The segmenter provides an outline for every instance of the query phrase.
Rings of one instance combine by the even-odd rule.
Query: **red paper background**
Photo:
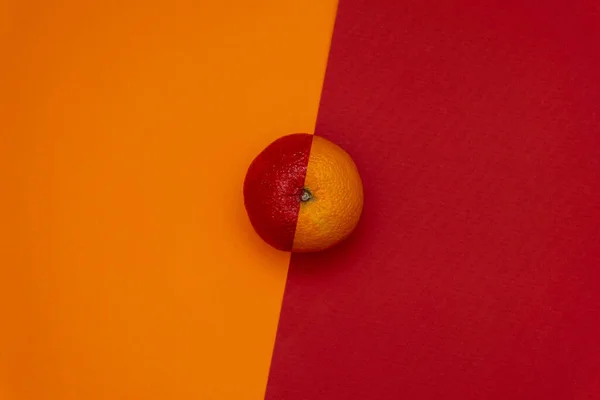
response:
[[[462,399],[600,399],[600,13],[599,3],[588,1],[522,1],[340,0],[316,132],[344,146],[355,159],[364,179],[366,202],[362,222],[349,242],[323,254],[293,255],[266,396],[267,400]]]

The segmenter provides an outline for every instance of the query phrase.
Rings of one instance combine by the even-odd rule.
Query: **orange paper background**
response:
[[[204,1],[96,2],[27,0],[1,5],[2,85],[1,171],[2,175],[0,269],[0,399],[261,399],[264,393],[289,256],[266,247],[252,231],[243,210],[241,186],[247,165],[258,151],[277,136],[294,131],[313,131],[336,5],[333,0],[251,1],[208,2]]]

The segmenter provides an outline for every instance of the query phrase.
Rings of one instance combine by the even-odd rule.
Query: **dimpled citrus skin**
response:
[[[363,209],[363,188],[361,179],[356,166],[352,159],[342,148],[322,137],[314,136],[312,143],[304,184],[304,188],[309,191],[312,198],[305,202],[301,201],[293,244],[293,251],[300,252],[317,251],[326,249],[345,239],[356,227]]]
[[[245,178],[243,191],[245,207],[252,226],[262,239],[277,249],[287,251],[291,250],[299,211],[301,194],[306,173],[310,150],[313,136],[309,134],[292,134],[277,139],[263,150],[253,161],[249,167]]]

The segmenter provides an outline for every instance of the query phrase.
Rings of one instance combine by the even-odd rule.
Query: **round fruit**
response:
[[[308,134],[292,134],[278,139],[272,143],[259,154],[250,165],[244,183],[244,202],[251,223],[261,238],[274,247],[281,250],[303,252],[323,250],[337,244],[348,236],[354,229],[361,215],[363,204],[363,194],[362,183],[356,167],[350,156],[337,145],[321,137]]]

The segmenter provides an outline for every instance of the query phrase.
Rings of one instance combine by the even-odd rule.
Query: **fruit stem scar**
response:
[[[300,195],[300,201],[303,202],[307,202],[313,199],[312,193],[306,188],[302,188]]]

